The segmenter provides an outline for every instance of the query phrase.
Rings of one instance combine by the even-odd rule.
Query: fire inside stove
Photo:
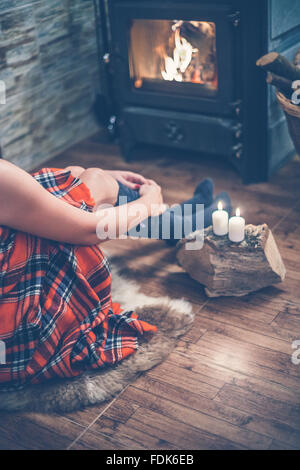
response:
[[[216,46],[216,28],[215,23],[202,21],[164,20],[143,20],[137,19],[132,21],[130,31],[129,57],[131,81],[136,89],[145,88],[151,88],[151,84],[163,81],[168,82],[176,82],[198,84],[211,93],[217,91],[218,85]]]

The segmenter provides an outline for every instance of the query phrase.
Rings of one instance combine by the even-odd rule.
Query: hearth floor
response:
[[[131,269],[132,277],[138,279],[144,293],[151,295],[168,295],[174,298],[183,297],[193,303],[196,318],[193,327],[180,341],[177,347],[164,363],[143,375],[111,401],[77,412],[61,415],[30,413],[0,413],[0,449],[253,449],[300,449],[300,366],[292,363],[292,342],[300,338],[300,160],[294,159],[267,183],[244,186],[235,172],[224,162],[210,158],[178,159],[172,160],[172,154],[162,151],[157,155],[141,152],[139,157],[128,164],[121,158],[118,147],[110,144],[102,144],[94,137],[65,152],[45,165],[62,167],[73,164],[108,169],[128,169],[142,173],[162,185],[166,202],[171,204],[188,198],[199,181],[206,176],[213,177],[217,191],[226,190],[230,193],[234,207],[239,206],[248,223],[267,223],[272,229],[287,269],[287,276],[284,283],[241,298],[207,299],[201,287],[177,266],[173,249],[158,241],[123,240],[107,242],[104,247]]]

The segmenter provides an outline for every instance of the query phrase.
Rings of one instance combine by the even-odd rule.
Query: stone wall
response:
[[[0,104],[0,145],[2,156],[26,169],[33,168],[68,147],[97,131],[98,125],[91,109],[99,83],[93,0],[0,0],[0,80],[4,81],[6,88],[6,104]]]

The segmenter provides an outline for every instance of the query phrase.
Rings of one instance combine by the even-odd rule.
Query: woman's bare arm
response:
[[[0,162],[0,224],[41,237],[67,243],[83,245],[92,245],[110,238],[104,234],[102,240],[96,235],[97,226],[101,228],[100,232],[104,233],[108,226],[116,226],[116,236],[126,232],[144,220],[145,214],[136,214],[135,209],[139,204],[143,204],[148,216],[150,213],[152,204],[159,204],[161,198],[159,189],[149,186],[139,200],[122,206],[111,208],[107,211],[97,211],[97,213],[89,213],[72,206],[64,201],[57,198],[44,189],[32,176],[14,165],[10,165],[5,162]],[[126,224],[119,222],[126,220]]]

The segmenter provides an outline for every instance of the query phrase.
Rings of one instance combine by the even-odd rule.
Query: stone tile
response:
[[[38,56],[38,48],[36,43],[35,42],[25,43],[27,44],[18,45],[17,47],[10,49],[6,52],[6,62],[8,66],[17,66],[21,63],[29,61]]]
[[[40,1],[36,6],[35,9],[35,15],[36,21],[37,23],[41,21],[50,17],[56,17],[59,15],[66,14],[68,10],[68,4],[66,0],[51,0],[51,2]]]
[[[23,42],[29,41],[35,38],[35,22],[33,12],[33,8],[31,6],[20,9],[17,9],[0,15],[0,29],[2,34],[1,41],[1,47],[11,47],[16,44],[25,43]]]
[[[99,77],[97,59],[96,37],[93,6],[90,1],[75,0],[71,3],[67,0],[35,0],[29,1],[1,0],[0,15],[0,29],[2,33],[0,52],[0,79],[5,81],[7,93],[7,104],[0,107],[0,145],[2,156],[28,169],[38,165],[50,157],[97,131],[99,127],[92,112],[92,107],[96,92],[99,88]]]
[[[4,81],[6,86],[6,90],[7,92],[13,88],[14,88],[15,84],[15,79],[13,71],[13,69],[9,68],[5,68],[7,69],[0,70],[0,80]]]
[[[46,44],[66,35],[70,34],[69,28],[68,15],[64,13],[63,14],[50,17],[44,20],[37,23],[37,33],[38,41],[40,45]]]
[[[33,5],[39,2],[41,0],[1,0],[0,7],[0,14],[7,11],[16,9],[17,8],[21,8],[25,6]]]

